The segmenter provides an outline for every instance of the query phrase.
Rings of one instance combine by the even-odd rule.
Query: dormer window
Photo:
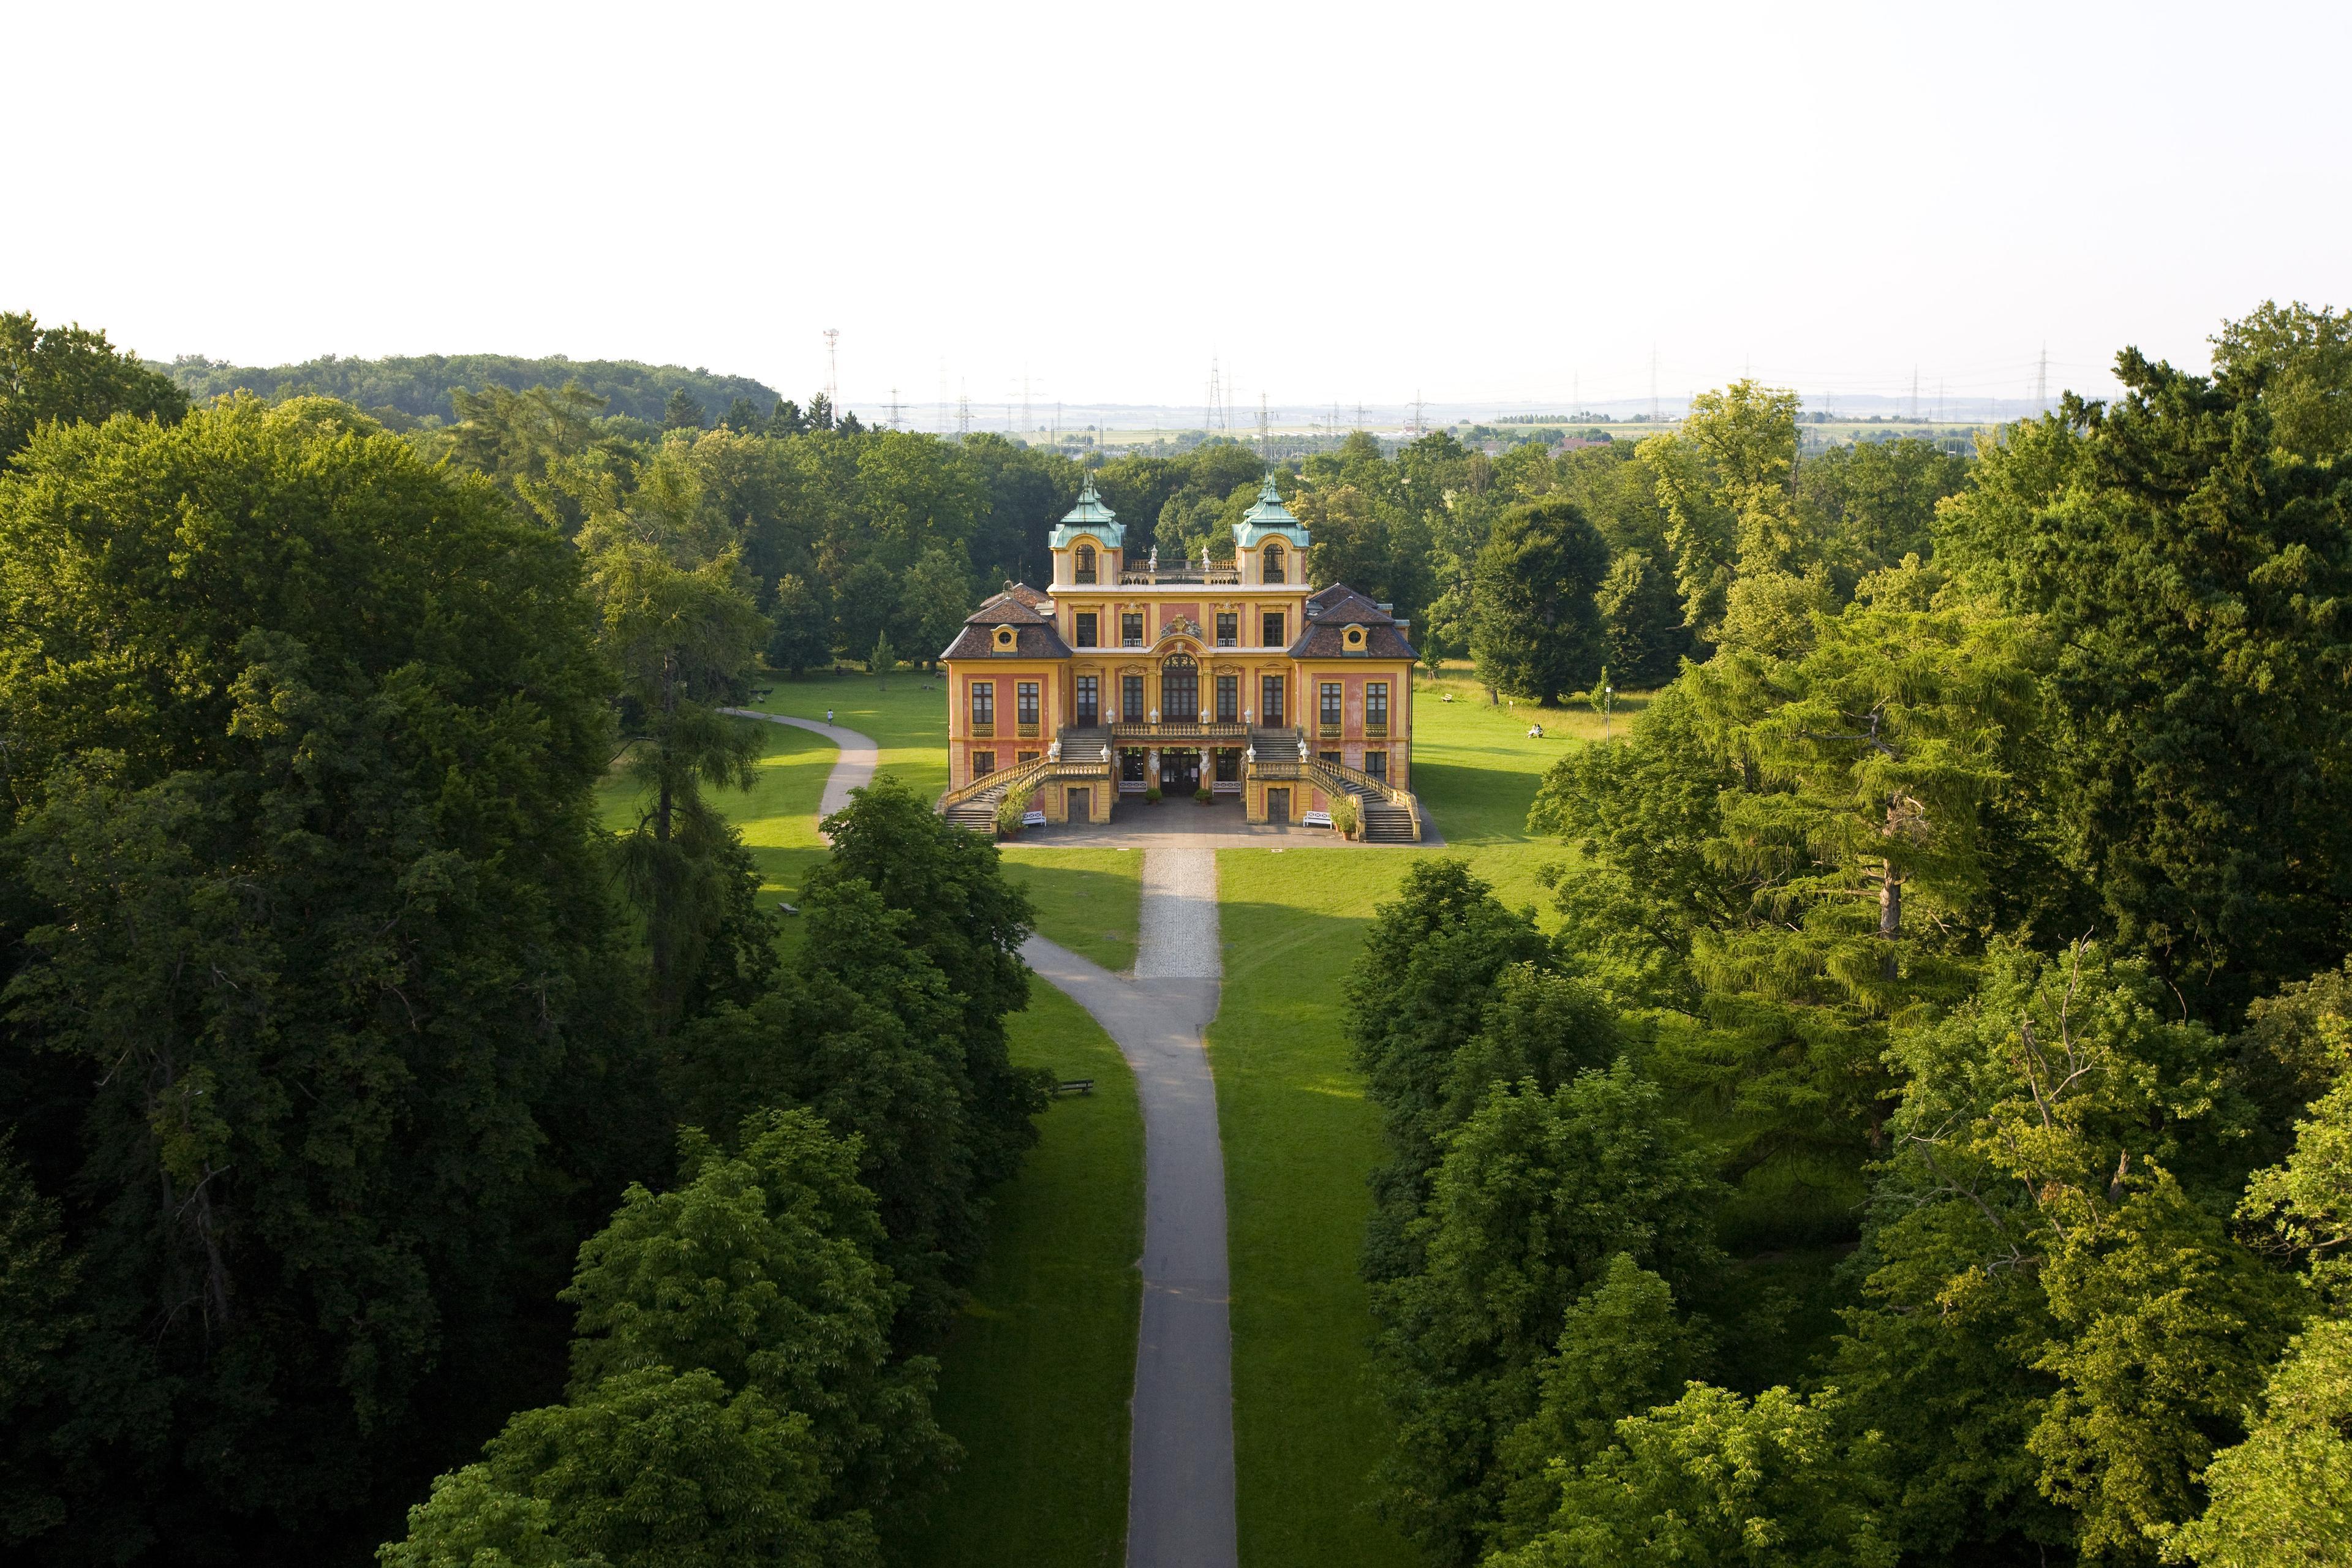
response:
[[[1015,651],[1017,644],[1017,634],[1015,628],[1010,626],[998,626],[993,632],[993,649],[1001,653],[1008,653]]]
[[[1083,584],[1094,584],[1097,582],[1096,552],[1092,544],[1081,542],[1076,546],[1075,560],[1075,582]]]
[[[1366,647],[1366,630],[1362,626],[1351,625],[1344,628],[1343,638],[1345,649],[1352,653],[1362,653]]]
[[[1285,554],[1281,543],[1270,542],[1263,551],[1263,581],[1271,584],[1281,584],[1286,582]]]

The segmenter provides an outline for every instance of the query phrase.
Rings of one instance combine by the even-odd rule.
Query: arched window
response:
[[[1264,566],[1263,574],[1265,582],[1277,584],[1286,582],[1285,553],[1280,542],[1269,542],[1265,548],[1263,558]]]
[[[1097,583],[1097,563],[1095,548],[1090,544],[1081,542],[1076,549],[1076,583],[1090,584]]]
[[[1163,722],[1188,723],[1198,719],[1201,713],[1197,663],[1189,656],[1179,654],[1163,660],[1160,672],[1160,708]]]

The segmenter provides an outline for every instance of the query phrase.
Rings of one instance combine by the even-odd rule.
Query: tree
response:
[[[908,642],[927,666],[934,665],[938,657],[958,636],[976,600],[968,577],[954,555],[944,546],[934,546],[923,554],[908,574],[899,598],[900,614],[906,625]]]
[[[795,402],[779,398],[769,418],[767,433],[775,437],[788,437],[806,433],[809,427],[808,421]]]
[[[1036,1136],[1032,1118],[1045,1107],[1048,1073],[1013,1067],[1003,1019],[1027,1006],[1029,973],[1017,950],[1034,929],[1031,908],[1021,888],[1004,880],[994,844],[945,822],[916,792],[887,775],[852,795],[851,804],[819,825],[835,847],[831,861],[810,873],[811,890],[839,879],[864,882],[888,909],[909,915],[904,936],[944,975],[959,1016],[954,1034],[962,1050],[969,1091],[972,1181],[983,1189],[1009,1177]]]
[[[804,579],[789,574],[778,581],[765,658],[769,667],[797,678],[809,668],[828,662],[832,656],[829,630],[830,618],[822,601]]]
[[[602,608],[602,639],[619,680],[633,730],[627,763],[641,790],[638,821],[619,845],[623,883],[645,917],[651,1025],[658,1038],[714,999],[749,1000],[773,969],[772,927],[752,906],[760,880],[736,830],[703,796],[708,786],[749,788],[761,742],[751,727],[718,710],[739,691],[765,627],[737,584],[732,552],[692,572],[682,571],[649,544],[622,544],[594,558],[594,588]]]
[[[1483,681],[1550,707],[1564,692],[1588,686],[1609,653],[1594,596],[1608,570],[1607,545],[1573,501],[1552,500],[1513,508],[1497,521],[1492,538],[1476,557],[1472,650]]]
[[[886,678],[896,670],[898,657],[887,631],[879,633],[866,661],[869,672]]]
[[[67,1222],[57,1386],[73,1393],[18,1426],[67,1510],[38,1549],[53,1556],[137,1555],[170,1534],[256,1560],[340,1552],[464,1433],[538,1395],[551,1337],[529,1309],[561,1279],[590,1194],[619,1181],[660,1130],[593,831],[588,789],[609,758],[604,685],[575,557],[564,542],[519,520],[487,480],[436,467],[341,405],[311,399],[268,411],[247,398],[167,426],[123,419],[38,433],[0,485],[0,709],[8,732],[10,1025],[0,1053],[20,1158]]]
[[[2202,1475],[2210,1500],[2204,1513],[2165,1542],[2167,1562],[2201,1563],[2210,1568],[2293,1568],[2296,1565],[2343,1561],[2352,1553],[2352,1447],[2343,1435],[2352,1416],[2352,1322],[2328,1318],[2299,1335],[2268,1381],[2244,1441],[2216,1455]]]
[[[720,424],[723,428],[740,435],[750,435],[758,432],[762,423],[751,398],[739,395],[731,401],[725,415],[721,416]]]
[[[1616,555],[1594,595],[1607,645],[1607,663],[1627,688],[1638,689],[1660,686],[1672,679],[1689,638],[1680,624],[1681,611],[1670,577],[1644,552],[1628,550]]]
[[[2126,394],[2113,408],[2072,399],[2060,416],[2014,427],[1979,459],[1976,484],[1939,512],[1938,559],[2014,613],[2034,616],[2058,654],[2048,678],[2051,765],[2038,802],[2070,869],[2098,899],[2118,942],[2156,961],[2201,1016],[2229,1019],[2253,995],[2332,965],[2352,944],[2352,700],[2336,674],[2352,653],[2337,603],[2352,585],[2352,527],[2339,475],[2280,447],[2265,369],[2234,357],[2218,381],[2188,374],[2126,351],[2116,363]]]
[[[707,412],[699,400],[685,387],[681,386],[672,391],[664,405],[662,424],[666,430],[700,430],[706,428],[709,423]]]
[[[857,1152],[804,1110],[769,1110],[746,1120],[732,1156],[688,1133],[682,1184],[660,1195],[633,1184],[612,1224],[584,1245],[569,1300],[579,1309],[568,1401],[516,1415],[486,1447],[483,1460],[443,1478],[409,1518],[409,1535],[381,1552],[387,1568],[503,1563],[653,1567],[680,1562],[725,1565],[878,1563],[877,1526],[887,1512],[920,1495],[956,1450],[930,1416],[931,1362],[891,1360],[887,1335],[898,1289],[871,1255],[881,1237],[870,1197],[854,1180]]]
[[[1396,1455],[1384,1468],[1384,1510],[1439,1563],[1466,1563],[1498,1519],[1507,1478],[1495,1453],[1498,1436],[1538,1410],[1542,1363],[1556,1345],[1568,1308],[1600,1281],[1620,1253],[1686,1289],[1709,1279],[1717,1262],[1709,1212],[1718,1189],[1705,1160],[1663,1108],[1661,1093],[1622,1063],[1606,1072],[1585,1071],[1547,1095],[1533,1082],[1498,1086],[1449,1138],[1424,1212],[1409,1227],[1424,1262],[1417,1271],[1373,1287],[1381,1381],[1400,1424]]]
[[[0,468],[26,447],[42,422],[101,422],[118,413],[173,425],[188,412],[187,397],[170,378],[149,370],[134,356],[114,350],[102,332],[75,326],[41,328],[31,314],[0,312]]]
[[[1762,1568],[1766,1564],[1801,1564],[1805,1568],[1894,1568],[1898,1553],[1890,1535],[1884,1464],[1870,1442],[1844,1440],[1834,1389],[1810,1400],[1783,1387],[1768,1389],[1751,1403],[1735,1393],[1696,1384],[1675,1404],[1623,1420],[1609,1450],[1564,1477],[1551,1528],[1528,1543],[1489,1560],[1490,1568]]]
[[[1933,550],[1933,524],[1937,503],[1965,488],[1969,460],[1924,441],[1907,437],[1890,441],[1861,441],[1836,447],[1805,459],[1795,471],[1796,505],[1809,532],[1822,542],[1823,552],[1841,566],[1861,573],[1897,565],[1909,554],[1929,557]]]

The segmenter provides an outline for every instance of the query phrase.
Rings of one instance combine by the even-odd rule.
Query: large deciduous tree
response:
[[[118,413],[174,424],[187,413],[187,397],[174,382],[110,345],[103,332],[75,326],[42,328],[31,314],[0,312],[0,467],[24,447],[43,421],[100,422]]]
[[[1496,522],[1492,536],[1476,556],[1471,648],[1483,681],[1502,690],[1550,705],[1565,693],[1590,686],[1608,656],[1596,594],[1610,568],[1607,543],[1573,501],[1553,499],[1513,508]]]
[[[529,1304],[546,1300],[588,1215],[660,1133],[588,811],[611,733],[589,607],[570,547],[513,516],[488,482],[437,469],[340,404],[239,402],[167,426],[122,419],[38,434],[0,483],[0,718],[6,735],[10,1028],[0,1046],[20,1160],[64,1220],[58,1296],[28,1328],[57,1340],[47,1402],[15,1411],[10,1493],[42,1492],[48,1510],[9,1508],[13,1544],[61,1559],[297,1561],[331,1555],[451,1450],[539,1389],[551,1344]]]

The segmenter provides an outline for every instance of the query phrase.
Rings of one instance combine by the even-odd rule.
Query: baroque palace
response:
[[[1367,839],[1420,839],[1423,816],[1410,790],[1413,647],[1388,608],[1339,584],[1316,589],[1307,579],[1309,533],[1284,505],[1270,477],[1235,531],[1232,562],[1160,564],[1156,549],[1140,563],[1126,560],[1123,526],[1087,481],[1077,503],[1050,533],[1053,583],[1045,591],[1013,583],[982,605],[941,657],[949,679],[950,786],[940,805],[953,819],[983,828],[1008,793],[1021,790],[1048,822],[1106,822],[1156,786],[1174,805],[1206,789],[1219,808],[1238,805],[1247,822],[1326,824],[1338,796],[1356,798]]]

